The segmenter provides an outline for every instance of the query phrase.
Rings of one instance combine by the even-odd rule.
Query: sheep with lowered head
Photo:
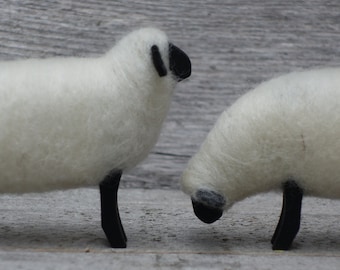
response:
[[[146,157],[158,138],[162,124],[166,116],[176,83],[190,76],[191,66],[188,56],[181,50],[170,42],[164,32],[153,28],[144,28],[132,32],[124,37],[106,54],[97,58],[67,58],[35,59],[0,62],[0,193],[12,193],[35,192],[100,185],[102,227],[112,247],[126,247],[126,237],[121,222],[117,205],[117,192],[122,172],[133,167]]]
[[[282,76],[263,83],[253,90],[244,95],[222,114],[197,153],[189,162],[188,166],[183,175],[181,182],[182,189],[191,197],[195,214],[198,218],[207,223],[212,223],[222,216],[223,210],[227,210],[232,204],[254,194],[281,188],[283,189],[283,205],[280,219],[272,239],[272,248],[284,250],[289,249],[299,229],[300,223],[302,198],[304,194],[313,196],[340,199],[340,142],[339,138],[340,126],[340,68],[329,68],[325,69],[297,72]]]

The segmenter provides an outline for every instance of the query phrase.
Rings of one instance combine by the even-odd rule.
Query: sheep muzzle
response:
[[[220,218],[222,216],[223,212],[223,208],[226,202],[225,198],[221,195],[213,191],[207,190],[198,190],[195,195],[192,199],[192,203],[194,212],[197,217],[202,221],[209,224],[214,222]]]
[[[177,80],[177,81],[181,81],[187,78],[191,75],[191,63],[190,59],[185,52],[180,49],[171,43],[169,43],[169,53],[170,69],[175,76]]]

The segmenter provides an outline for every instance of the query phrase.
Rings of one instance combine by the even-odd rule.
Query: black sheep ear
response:
[[[167,70],[161,56],[159,49],[157,45],[153,45],[151,48],[151,51],[153,64],[160,77],[166,76],[167,74]]]

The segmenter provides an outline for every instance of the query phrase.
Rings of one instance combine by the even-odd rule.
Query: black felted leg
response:
[[[121,171],[113,171],[109,173],[99,185],[100,189],[101,201],[101,217],[102,227],[110,244],[112,248],[126,248],[126,244],[127,240],[121,221],[118,208],[117,201],[117,194],[122,173]]]
[[[303,194],[303,190],[297,185],[295,181],[291,180],[284,183],[283,188],[283,203],[281,215],[277,226],[274,234],[271,241],[273,250],[288,250],[290,247],[295,237],[299,230],[300,225],[301,213],[301,209]]]

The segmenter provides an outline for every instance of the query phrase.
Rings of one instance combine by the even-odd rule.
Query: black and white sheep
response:
[[[35,192],[100,185],[102,227],[112,247],[126,247],[126,237],[120,219],[117,204],[117,192],[122,172],[133,167],[146,157],[158,138],[162,124],[166,116],[176,83],[190,76],[191,64],[187,55],[168,41],[166,34],[158,29],[144,28],[132,32],[123,38],[106,54],[97,58],[68,58],[34,59],[0,62],[0,193],[12,193]]]
[[[223,215],[223,210],[227,210],[232,204],[254,194],[276,189],[283,188],[283,204],[281,216],[272,240],[273,249],[289,249],[299,229],[303,194],[336,199],[340,199],[340,68],[329,68],[325,69],[297,72],[282,76],[263,83],[252,91],[244,95],[222,114],[202,145],[197,154],[190,160],[187,168],[183,174],[181,185],[184,192],[191,196],[195,213],[203,222],[212,223]]]

